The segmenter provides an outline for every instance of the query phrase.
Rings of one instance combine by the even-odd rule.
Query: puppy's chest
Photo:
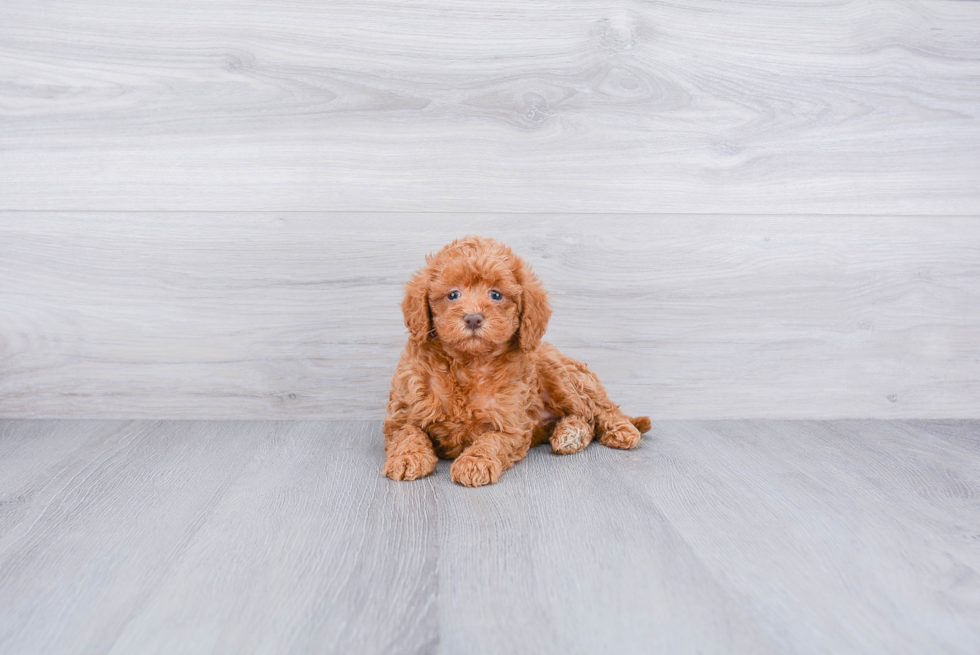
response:
[[[518,389],[513,380],[509,380],[488,368],[476,368],[456,374],[446,371],[437,372],[430,375],[428,381],[429,400],[437,420],[456,422],[485,421],[503,412],[514,411],[517,406]]]

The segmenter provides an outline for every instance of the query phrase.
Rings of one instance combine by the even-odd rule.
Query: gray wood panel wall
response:
[[[405,335],[398,310],[401,285],[428,252],[457,236],[475,232],[501,238],[530,260],[551,291],[556,312],[547,338],[594,368],[626,410],[661,417],[979,417],[980,401],[980,3],[943,0],[832,3],[516,1],[320,2],[37,2],[8,0],[0,10],[0,417],[376,418]]]
[[[550,290],[555,310],[547,338],[570,354],[589,362],[628,411],[663,417],[911,417],[951,417],[977,414],[980,395],[980,235],[974,218],[931,218],[546,215],[542,216],[138,213],[100,214],[8,213],[0,233],[3,375],[0,379],[0,411],[9,416],[298,417],[377,417],[383,412],[390,376],[406,335],[399,307],[403,283],[430,252],[450,238],[476,232],[501,239],[526,256]]]
[[[252,210],[792,213],[977,213],[980,135],[977,122],[980,48],[980,6],[948,0],[779,3],[699,0],[681,2],[517,0],[330,1],[176,0],[157,2],[5,0],[0,28],[3,113],[0,209],[117,210]]]

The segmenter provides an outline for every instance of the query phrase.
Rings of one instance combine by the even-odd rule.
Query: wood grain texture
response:
[[[973,421],[663,421],[635,452],[614,451],[595,444],[579,454],[562,457],[538,447],[494,486],[473,490],[451,485],[445,461],[429,479],[399,484],[378,475],[383,457],[379,422],[116,422],[112,421],[0,421],[0,653],[259,652],[292,653],[828,653],[975,653],[980,647],[980,484],[980,423]]]
[[[974,418],[980,411],[980,218],[503,215],[319,214],[41,213],[0,213],[0,416],[116,418],[380,418],[405,334],[399,306],[403,284],[423,262],[423,255],[468,232],[499,238],[528,259],[550,292],[555,311],[546,338],[574,357],[588,362],[626,412],[669,418]]]
[[[980,645],[980,552],[977,513],[980,508],[980,424],[917,424],[869,421],[811,422],[740,421],[667,423],[650,447],[639,450],[630,465],[630,479],[654,498],[671,524],[699,556],[699,560],[765,629],[782,652],[966,652]],[[876,610],[884,607],[904,608],[896,616]],[[740,553],[737,566],[732,563],[732,552]]]
[[[3,501],[16,509],[0,516],[0,653],[336,652],[417,653],[436,639],[435,526],[431,524],[432,491],[426,484],[393,488],[377,472],[377,425],[345,425],[254,423],[2,423],[0,453],[21,453],[3,466],[31,472],[12,483],[4,479]],[[66,457],[46,446],[60,444],[67,425],[75,429],[77,450]],[[49,460],[45,468],[33,463],[42,456]]]
[[[716,0],[685,2],[560,2],[553,0],[260,2],[253,0],[142,2],[5,0],[0,26],[0,210],[240,210],[976,214],[980,205],[980,4],[934,0],[777,3]]]

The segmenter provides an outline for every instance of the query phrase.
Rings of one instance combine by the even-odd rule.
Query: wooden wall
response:
[[[402,285],[428,252],[468,232],[500,237],[528,259],[551,291],[555,312],[547,338],[595,369],[627,411],[666,417],[980,417],[980,3],[943,0],[781,4],[712,0],[679,3],[530,0],[306,1],[43,2],[7,0],[0,11],[0,417],[378,418],[405,334],[398,308]]]

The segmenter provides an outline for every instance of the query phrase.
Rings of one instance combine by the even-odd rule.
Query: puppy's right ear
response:
[[[431,313],[428,301],[429,274],[428,267],[418,271],[407,284],[402,305],[405,324],[409,331],[409,340],[421,344],[428,340],[433,327],[431,317]]]

